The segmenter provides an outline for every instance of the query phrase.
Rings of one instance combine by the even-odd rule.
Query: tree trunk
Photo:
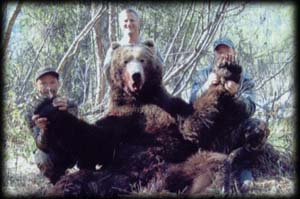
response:
[[[10,38],[13,26],[19,13],[20,13],[22,4],[24,3],[19,1],[18,1],[17,5],[10,19],[9,19],[7,28],[4,34],[3,46],[4,52],[6,51]]]
[[[110,43],[117,40],[116,31],[116,22],[117,18],[116,15],[117,17],[116,10],[116,6],[114,5],[110,2],[109,5],[109,29],[108,27],[109,39]]]
[[[107,17],[109,18],[108,16],[104,16],[101,21],[97,22],[94,27],[93,30],[93,37],[95,49],[96,65],[97,77],[96,92],[96,96],[95,105],[100,104],[102,101],[107,90],[107,85],[105,77],[105,72],[103,67],[103,63],[105,56],[106,49],[107,49],[109,45],[107,41],[108,41],[107,35]],[[92,12],[96,10],[96,6],[93,2],[92,7]]]
[[[105,5],[98,9],[98,10],[94,17],[92,17],[92,18],[82,30],[75,38],[74,40],[65,54],[61,60],[58,67],[57,66],[57,71],[59,72],[63,71],[63,69],[65,66],[67,61],[73,56],[77,53],[79,44],[85,37],[90,31],[94,26],[95,24],[101,17],[106,10],[107,9]]]

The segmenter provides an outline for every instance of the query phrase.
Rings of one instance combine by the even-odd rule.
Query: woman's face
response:
[[[140,25],[139,18],[138,20],[137,16],[130,12],[125,12],[120,16],[120,20],[119,21],[122,33],[125,34],[129,35],[130,34],[134,34],[138,35],[139,33]]]

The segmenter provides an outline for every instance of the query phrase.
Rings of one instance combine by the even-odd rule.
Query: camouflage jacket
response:
[[[27,103],[26,114],[26,120],[31,131],[31,134],[35,141],[37,147],[41,150],[45,152],[49,152],[49,149],[52,147],[47,145],[47,141],[45,137],[46,136],[42,136],[41,129],[36,126],[32,119],[33,114],[34,116],[34,111],[37,105],[43,101],[44,97],[39,95],[35,95],[34,97],[30,99]],[[67,111],[69,112],[75,116],[77,116],[78,112],[78,109],[77,104],[75,104],[73,100],[68,99],[67,102]]]
[[[256,107],[254,101],[255,103],[255,94],[253,90],[255,86],[255,84],[251,77],[248,73],[244,72],[243,71],[242,76],[242,77],[240,81],[240,86],[237,95],[234,99],[237,103],[242,104],[245,110],[244,110],[248,117],[250,117],[254,114]],[[212,66],[208,66],[203,69],[197,74],[195,79],[193,81],[192,85],[192,89],[190,99],[190,103],[194,102],[198,96],[199,96],[207,89],[204,85],[207,80],[209,75],[212,71]]]

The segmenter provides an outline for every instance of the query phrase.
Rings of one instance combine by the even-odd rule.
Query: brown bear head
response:
[[[156,87],[161,86],[162,80],[162,64],[157,57],[157,53],[153,42],[148,40],[142,43],[133,45],[121,45],[116,42],[112,43],[112,59],[111,64],[107,70],[107,78],[112,89],[113,90],[118,90],[125,93],[130,96],[143,95],[147,92]]]

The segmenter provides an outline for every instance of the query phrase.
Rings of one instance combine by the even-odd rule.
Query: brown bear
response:
[[[122,46],[117,43],[112,44],[113,53],[111,66],[107,70],[107,78],[111,87],[110,94],[110,106],[107,116],[97,122],[95,126],[90,125],[85,129],[76,122],[71,123],[78,126],[69,127],[83,131],[75,133],[81,145],[85,145],[84,150],[79,154],[90,154],[89,142],[97,142],[99,147],[90,152],[95,155],[99,149],[99,156],[95,162],[103,164],[99,171],[87,170],[81,170],[73,174],[64,176],[48,191],[49,195],[100,195],[107,196],[131,193],[136,185],[146,187],[155,182],[161,182],[156,191],[164,189],[174,192],[183,192],[185,186],[189,188],[183,193],[199,193],[206,192],[213,182],[212,180],[206,180],[207,176],[215,176],[218,180],[223,177],[217,168],[224,168],[224,161],[227,156],[218,153],[202,152],[197,152],[199,146],[189,141],[184,139],[180,130],[181,120],[196,112],[202,119],[199,124],[202,132],[208,128],[206,122],[213,121],[218,112],[209,101],[204,102],[200,109],[194,110],[193,106],[168,94],[162,85],[162,64],[156,57],[155,46],[150,40],[140,44]],[[59,132],[64,136],[68,134],[68,123],[61,122],[66,132]],[[187,182],[179,186],[171,180],[179,177],[181,182]],[[72,139],[65,139],[66,145],[73,143]],[[110,124],[106,123],[107,118],[117,117],[119,119],[109,119]],[[97,138],[98,134],[107,135]],[[181,171],[182,175],[178,175],[177,170]],[[113,137],[108,137],[111,132]],[[106,159],[102,160],[102,154]],[[128,125],[128,121],[133,123]],[[118,127],[120,132],[118,136]],[[110,125],[114,125],[113,129]]]
[[[75,154],[83,169],[87,168],[91,170],[84,170],[65,176],[52,188],[48,191],[49,195],[79,195],[83,196],[92,195],[108,196],[126,194],[136,191],[136,187],[156,186],[158,192],[164,189],[172,192],[186,194],[200,194],[209,192],[216,189],[220,191],[223,185],[223,181],[228,182],[228,174],[231,170],[227,163],[235,159],[235,154],[233,157],[218,153],[203,151],[197,152],[199,144],[189,140],[189,135],[195,133],[205,135],[198,142],[207,142],[209,147],[218,144],[210,145],[211,140],[206,137],[212,131],[220,116],[219,108],[222,96],[226,96],[225,90],[220,86],[215,88],[215,92],[208,92],[197,100],[192,107],[179,98],[175,98],[169,95],[162,85],[162,65],[156,57],[155,48],[152,42],[147,42],[137,45],[120,46],[117,42],[112,45],[113,53],[112,63],[107,72],[107,78],[110,84],[110,108],[108,114],[94,125],[89,124],[68,116],[60,117],[61,112],[52,113],[47,116],[52,118],[48,128],[53,127],[63,146],[67,147],[70,152]],[[101,170],[95,171],[90,169],[97,164],[102,164]]]

